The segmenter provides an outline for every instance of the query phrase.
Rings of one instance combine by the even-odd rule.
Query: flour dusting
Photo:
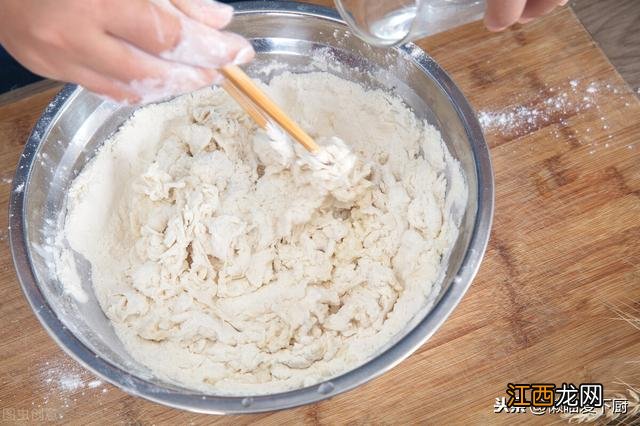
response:
[[[565,85],[545,88],[535,100],[527,99],[527,103],[519,103],[520,98],[516,97],[512,106],[498,110],[482,110],[478,112],[478,119],[485,132],[493,133],[510,140],[519,138],[546,126],[554,125],[553,135],[557,139],[563,138],[560,128],[569,127],[571,117],[578,113],[587,112],[595,114],[594,124],[579,132],[575,133],[576,140],[589,148],[588,153],[595,154],[599,148],[609,148],[610,144],[595,140],[592,136],[595,129],[604,133],[607,140],[611,140],[614,136],[609,121],[600,106],[602,94],[618,96],[619,100],[624,102],[624,107],[629,107],[629,101],[623,96],[624,88],[602,81],[585,81],[577,79],[567,80]],[[633,149],[636,145],[630,144],[626,148]]]
[[[438,131],[419,119],[398,98],[319,72],[295,75],[286,73],[274,78],[265,90],[321,145],[314,158],[299,147],[277,148],[233,100],[220,88],[210,88],[164,103],[140,109],[102,149],[71,186],[64,232],[72,248],[90,261],[95,294],[125,347],[135,359],[152,369],[160,378],[218,394],[266,394],[311,385],[361,365],[405,329],[408,322],[429,307],[432,292],[437,292],[466,206],[467,188],[459,163],[451,156]]]
[[[487,131],[492,131],[511,136],[521,136],[551,123],[556,122],[563,124],[570,115],[591,109],[600,109],[597,102],[598,94],[601,90],[613,90],[610,85],[605,85],[595,82],[591,82],[586,84],[574,79],[569,81],[567,86],[554,88],[550,88],[546,97],[535,101],[533,105],[515,105],[499,111],[479,111],[478,116],[481,126]]]
[[[103,404],[103,390],[107,389],[104,382],[98,379],[92,379],[89,372],[64,354],[60,353],[59,355],[49,357],[37,363],[36,367],[43,392],[39,398],[33,401],[31,411],[34,419],[51,421],[64,419],[67,413],[75,409],[78,397],[86,397],[92,395],[96,399],[90,402],[99,405]]]

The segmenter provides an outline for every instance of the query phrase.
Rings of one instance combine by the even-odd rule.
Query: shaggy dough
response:
[[[68,198],[65,234],[72,248],[91,262],[94,290],[102,307],[130,354],[160,377],[194,388],[224,394],[265,394],[313,384],[359,366],[391,341],[427,303],[431,292],[437,290],[449,252],[458,235],[459,218],[466,204],[466,186],[458,163],[450,155],[436,130],[415,116],[400,100],[380,91],[372,91],[326,73],[277,76],[265,90],[324,146],[321,156],[334,167],[323,167],[303,153],[274,148],[269,140],[222,90],[209,88],[166,103],[141,108],[100,151],[74,182]]]

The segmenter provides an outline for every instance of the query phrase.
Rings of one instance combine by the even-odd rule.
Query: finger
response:
[[[136,95],[122,87],[112,80],[79,63],[76,59],[68,55],[63,51],[59,51],[47,60],[36,54],[33,54],[26,50],[22,62],[32,70],[43,76],[51,79],[74,83],[80,85],[97,94],[120,102],[129,103],[135,103],[139,100]]]
[[[194,91],[199,89],[221,81],[223,77],[215,70],[200,70],[182,66],[178,66],[162,79],[150,79],[133,81],[125,84],[119,83],[120,87],[127,92],[132,92],[137,98],[136,103],[145,104],[166,100],[173,97]]]
[[[173,50],[162,52],[160,57],[173,61],[205,68],[218,68],[231,63],[240,64],[250,61],[255,53],[250,43],[245,39],[237,34],[215,30],[199,22],[189,19],[182,19],[182,27],[181,40]]]
[[[171,0],[171,3],[185,15],[192,19],[200,22],[212,28],[219,30],[227,26],[232,19],[234,10],[233,7],[211,0]]]
[[[128,0],[123,2],[118,2],[118,7],[104,8],[105,29],[109,34],[122,39],[147,52],[158,55],[162,52],[171,50],[178,45],[181,37],[182,25],[180,15],[173,12],[148,0]],[[135,17],[135,19],[128,19],[124,17]]]
[[[542,16],[552,11],[552,10],[563,2],[560,0],[529,0],[522,14],[521,19],[527,22],[537,17]]]
[[[85,42],[79,47],[80,55],[76,60],[95,72],[119,83],[121,89],[135,94],[142,103],[152,102],[195,90],[218,82],[220,78],[216,70],[204,70],[196,67],[170,62],[149,54],[133,47],[121,40],[99,32],[97,36],[86,35]]]
[[[253,58],[254,52],[249,42],[236,34],[219,31],[185,16],[181,16],[179,11],[172,12],[169,8],[174,6],[159,6],[147,0],[130,0],[125,2],[128,16],[144,16],[143,19],[133,21],[116,17],[108,18],[106,24],[108,32],[142,50],[175,62],[206,68],[218,68],[231,63],[241,64],[247,62]]]
[[[501,31],[517,22],[521,16],[526,4],[526,0],[487,0],[484,20],[486,28],[492,31]]]
[[[131,104],[135,104],[139,102],[141,97],[121,83],[99,74],[88,68],[80,66],[69,66],[64,72],[65,76],[65,80],[82,86],[88,90],[101,96],[120,103]]]
[[[97,31],[95,32],[86,32],[84,38],[76,43],[73,47],[73,52],[77,55],[72,60],[80,63],[100,74],[125,82],[150,78],[160,78],[167,73],[170,68],[176,65],[138,49],[118,38]]]

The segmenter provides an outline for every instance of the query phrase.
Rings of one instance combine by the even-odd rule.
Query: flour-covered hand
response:
[[[77,83],[101,95],[126,103],[146,103],[194,90],[216,82],[221,78],[215,69],[230,63],[243,63],[252,59],[254,52],[249,42],[236,34],[223,31],[233,17],[233,7],[208,0],[4,0],[0,4],[0,42],[12,56],[30,70],[45,77]]]

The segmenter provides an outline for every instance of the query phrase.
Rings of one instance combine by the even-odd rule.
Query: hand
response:
[[[243,63],[252,59],[254,52],[249,42],[235,34],[221,31],[232,19],[234,8],[211,0],[2,0],[0,4],[0,42],[12,56],[33,72],[50,78],[77,83],[94,92],[121,102],[132,103],[146,103],[194,90],[220,81],[221,77],[216,69],[230,63]]]
[[[548,13],[558,6],[564,6],[569,0],[486,0],[486,8],[484,21],[487,28],[491,31],[501,31],[516,23],[524,24],[538,17]]]

